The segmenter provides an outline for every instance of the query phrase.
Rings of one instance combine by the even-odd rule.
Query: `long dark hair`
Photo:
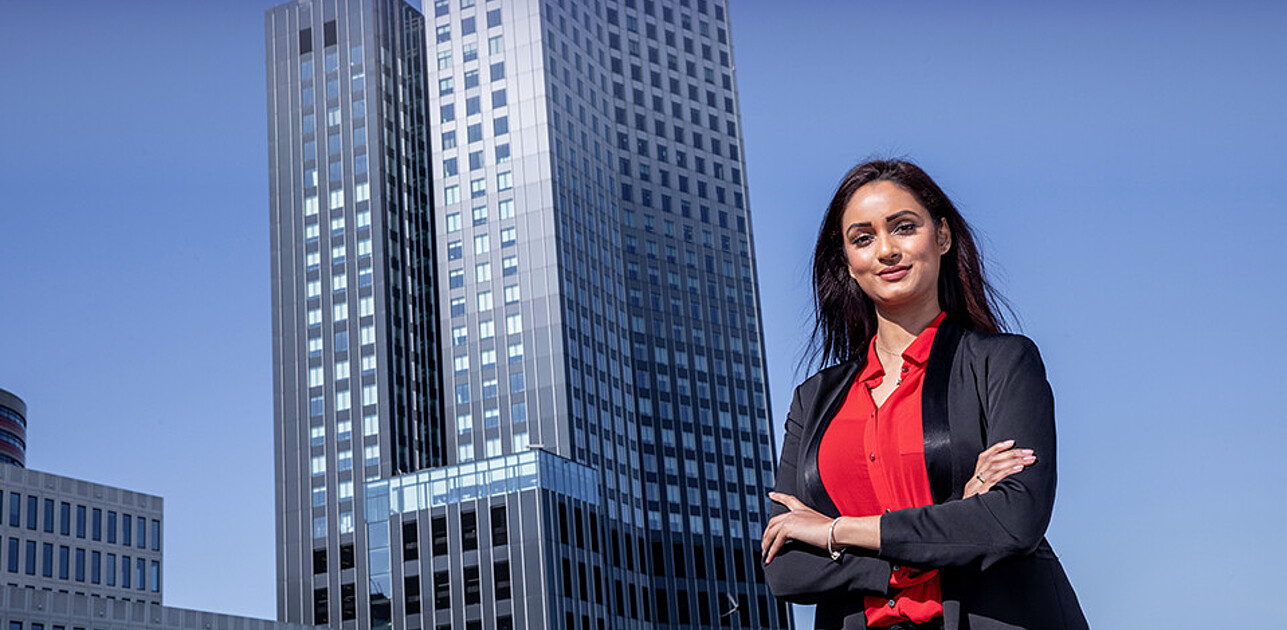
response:
[[[848,273],[841,226],[844,211],[852,196],[863,185],[877,181],[889,181],[911,193],[936,221],[946,221],[951,233],[951,248],[942,258],[937,285],[939,302],[949,319],[968,329],[996,333],[1007,327],[997,307],[1005,303],[985,278],[981,260],[970,228],[946,194],[921,168],[905,160],[870,160],[854,166],[842,179],[828,208],[819,231],[812,264],[815,315],[812,336],[801,363],[823,366],[855,359],[863,360],[878,324],[874,304]]]

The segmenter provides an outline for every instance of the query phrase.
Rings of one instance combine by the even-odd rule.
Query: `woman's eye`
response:
[[[902,223],[895,227],[894,232],[896,233],[913,231],[915,228],[915,224],[909,222],[907,223]]]
[[[851,244],[855,246],[862,246],[867,244],[871,239],[871,235],[861,235],[851,239]]]

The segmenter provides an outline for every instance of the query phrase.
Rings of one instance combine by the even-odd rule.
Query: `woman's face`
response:
[[[945,221],[936,222],[911,193],[894,183],[881,180],[862,185],[852,196],[842,215],[841,230],[849,275],[855,279],[864,293],[882,309],[896,309],[937,306],[937,283],[942,255],[950,249],[950,231]]]

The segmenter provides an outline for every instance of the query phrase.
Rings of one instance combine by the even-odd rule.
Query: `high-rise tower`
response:
[[[311,621],[403,628],[518,628],[789,627],[787,608],[771,598],[758,570],[758,543],[773,475],[773,446],[727,4],[708,0],[439,0],[425,5],[422,143],[427,147],[433,261],[417,289],[437,308],[423,322],[442,333],[436,356],[442,401],[415,431],[442,438],[442,461],[425,458],[418,473],[407,467],[367,469],[367,484],[354,489],[365,507],[355,541],[355,572],[335,576],[356,583],[354,608]],[[334,18],[274,22],[273,16],[318,12],[336,3],[299,1],[270,11],[270,68],[303,64],[299,33]],[[278,428],[304,452],[332,454],[330,432],[311,448],[308,418],[284,421],[280,402]],[[282,609],[316,610],[319,583],[285,576]],[[305,401],[302,367],[279,368],[278,400]],[[279,442],[279,474],[308,480],[310,464]],[[306,280],[275,265],[276,292],[307,295]],[[303,308],[277,300],[275,315],[298,329],[308,319]],[[285,197],[310,190],[277,175],[275,226]],[[395,0],[337,0],[344,12],[372,11]],[[277,170],[306,171],[307,163],[277,149]],[[304,555],[287,553],[301,577],[319,570]],[[284,73],[286,84],[269,76],[278,93],[305,87]],[[340,50],[365,32],[340,29]],[[278,346],[303,335],[277,326]],[[397,424],[372,426],[380,445]],[[322,388],[330,388],[329,358],[323,356]],[[373,131],[399,120],[370,120]],[[322,304],[323,330],[333,326]],[[299,528],[283,533],[286,548]]]
[[[428,166],[423,16],[400,1],[295,2],[271,9],[266,14],[269,164],[270,168],[279,620],[322,624],[367,619],[368,583],[355,577],[365,572],[362,486],[366,482],[442,463],[440,404]]]

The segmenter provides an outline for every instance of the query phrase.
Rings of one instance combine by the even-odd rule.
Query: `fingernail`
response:
[[[1021,452],[1025,455],[1029,455],[1033,454],[1033,450],[1029,449],[1023,449]]]
[[[1024,466],[1022,465],[1017,465],[1012,468],[1012,470],[1017,471],[1023,470]]]
[[[1035,457],[1031,456],[1027,456],[1023,458],[1023,461],[1027,462],[1031,462],[1035,461]]]

